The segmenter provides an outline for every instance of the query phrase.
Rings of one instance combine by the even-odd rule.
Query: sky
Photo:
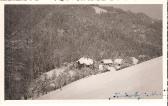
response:
[[[120,8],[124,10],[129,10],[136,13],[139,12],[145,13],[147,15],[155,19],[162,19],[162,5],[160,4],[119,4],[121,5],[117,4],[113,4],[115,5],[108,5],[110,6],[117,7],[115,8]]]

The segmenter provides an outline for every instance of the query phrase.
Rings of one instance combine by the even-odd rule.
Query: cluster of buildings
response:
[[[100,71],[116,71],[129,66],[133,65],[138,64],[139,60],[134,57],[129,57],[129,59],[126,59],[118,58],[111,60],[113,59],[104,59],[100,61],[96,61],[90,58],[86,57],[81,57],[80,59],[76,61],[76,65],[75,67],[80,69],[84,67],[95,68],[96,68]]]

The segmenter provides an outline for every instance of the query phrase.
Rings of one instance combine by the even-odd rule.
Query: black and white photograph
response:
[[[5,50],[4,59],[4,99],[7,100],[89,100],[96,99],[100,100],[141,99],[162,99],[164,90],[163,85],[163,31],[163,4],[77,4],[57,4],[49,5],[43,4],[39,5],[11,4],[4,4],[4,46]]]

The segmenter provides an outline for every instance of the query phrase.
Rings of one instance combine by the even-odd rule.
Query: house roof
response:
[[[93,60],[89,58],[81,57],[83,58],[81,58],[77,61],[81,64],[92,65],[93,64]]]
[[[137,64],[139,60],[134,57],[131,57],[133,62],[133,64]]]
[[[103,62],[105,64],[109,64],[113,63],[112,59],[104,59],[100,62]]]
[[[123,60],[124,59],[116,59],[115,58],[114,63],[121,64]]]

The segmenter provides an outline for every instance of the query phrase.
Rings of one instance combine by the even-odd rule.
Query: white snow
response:
[[[81,58],[77,61],[81,64],[92,65],[93,64],[93,60],[89,58],[81,57],[83,58]]]
[[[140,61],[134,57],[131,57],[134,65],[138,63]]]
[[[107,69],[111,71],[116,71],[116,69],[114,67],[110,66],[108,66]]]
[[[104,69],[102,64],[99,64],[99,70],[102,71]]]
[[[110,59],[104,59],[101,61],[105,64],[112,64],[114,62]]]
[[[122,64],[123,60],[124,59],[115,59],[114,62],[116,64]]]
[[[104,9],[96,6],[92,6],[92,8],[94,8],[96,14],[108,13],[106,12],[108,11]]]
[[[160,57],[153,59],[136,65],[117,71],[111,71],[104,73],[91,76],[74,82],[68,85],[63,87],[61,91],[59,90],[54,91],[47,94],[36,99],[44,100],[42,99],[107,99],[117,92],[122,92],[120,93],[128,92],[133,93],[137,91],[140,92],[150,92],[154,91],[158,92],[162,92],[162,57]],[[158,97],[148,97],[151,98],[161,98],[161,96],[156,96]]]
[[[115,65],[115,67],[117,70],[121,68],[121,66],[117,65]]]

